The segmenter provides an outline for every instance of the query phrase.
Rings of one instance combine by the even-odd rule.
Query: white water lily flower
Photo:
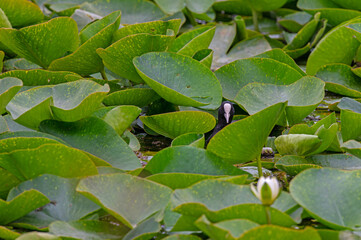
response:
[[[274,177],[268,177],[266,178],[262,176],[259,180],[257,184],[257,190],[254,185],[255,184],[251,184],[251,189],[254,195],[261,201],[263,205],[267,205],[268,206],[272,205],[278,196],[280,192],[280,186],[278,180]]]

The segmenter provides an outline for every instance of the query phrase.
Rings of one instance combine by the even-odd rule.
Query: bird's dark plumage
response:
[[[218,113],[218,122],[214,129],[212,133],[209,137],[206,142],[206,144],[207,146],[210,140],[213,136],[227,125],[231,123],[233,119],[234,113],[235,111],[232,103],[228,101],[224,101],[219,108]]]

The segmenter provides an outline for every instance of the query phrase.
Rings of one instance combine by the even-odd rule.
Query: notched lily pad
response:
[[[221,86],[211,70],[196,60],[189,57],[173,53],[163,52],[153,52],[138,57],[133,60],[135,66],[139,74],[150,87],[166,100],[172,103],[183,106],[189,106],[200,107],[206,109],[215,109],[221,104],[222,92]],[[183,70],[187,68],[187,72]],[[174,69],[171,71],[168,69]]]
[[[154,101],[159,99],[160,97],[155,91],[150,88],[128,88],[130,89],[126,89],[119,91],[114,92],[108,95],[104,98],[103,103],[108,106],[121,105],[134,105],[139,107],[143,107]]]
[[[205,143],[205,139],[204,134],[192,133],[186,133],[179,136],[172,141],[171,146],[188,145],[201,148],[204,148]]]
[[[359,123],[360,123],[361,117],[361,103],[360,103],[355,100],[348,98],[342,98],[339,104],[338,103],[338,108],[341,109],[341,128],[342,138],[344,142],[353,139],[357,140],[361,140],[361,127]]]
[[[183,134],[188,133],[197,133],[201,134],[212,130],[216,122],[214,117],[210,114],[205,112],[197,111],[177,111],[179,112],[174,112],[155,115],[149,116],[141,116],[140,119],[143,123],[154,131],[162,135],[173,139]]]
[[[20,79],[12,77],[5,77],[7,78],[0,79],[0,114],[6,113],[5,112],[5,110],[7,105],[20,89],[23,85],[23,83]]]
[[[27,1],[28,0],[4,0],[0,2],[0,9],[2,9],[11,23],[13,27],[21,27],[30,25],[41,21],[44,17],[44,16],[40,8],[35,3]],[[11,26],[7,27],[11,28]]]
[[[172,191],[170,188],[145,179],[143,179],[126,174],[109,174],[105,175],[102,175],[90,177],[81,180],[77,188],[78,191],[98,204],[105,210],[115,217],[127,226],[133,228],[143,220],[155,213],[163,209],[169,201]],[[136,204],[133,200],[137,199]]]

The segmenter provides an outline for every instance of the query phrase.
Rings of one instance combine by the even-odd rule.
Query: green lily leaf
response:
[[[174,112],[155,115],[149,116],[141,116],[140,119],[143,123],[154,131],[162,135],[173,139],[183,134],[188,133],[198,133],[200,134],[205,133],[213,129],[216,123],[215,118],[210,114],[205,112],[197,111],[177,111],[179,112]]]
[[[272,49],[269,43],[263,36],[257,36],[259,35],[252,37],[241,41],[235,45],[230,49],[228,53],[223,55],[218,58],[215,58],[215,63],[213,63],[213,68],[216,69],[232,62],[240,59],[249,58],[262,53],[264,52]]]
[[[306,72],[310,75],[314,75],[323,65],[335,63],[343,63],[349,65],[354,57],[357,50],[360,45],[360,43],[357,39],[352,36],[355,34],[351,32],[347,27],[348,25],[361,22],[361,19],[357,18],[346,22],[334,28],[325,35],[320,41],[317,45],[314,50],[310,55],[307,61]]]
[[[133,229],[128,232],[124,237],[123,240],[139,240],[152,238],[156,236],[161,229],[160,223],[156,221],[156,217],[152,217],[144,221],[139,224]]]
[[[52,175],[46,174],[36,178],[23,182],[11,190],[8,196],[8,200],[14,199],[21,194],[32,189],[34,189],[45,195],[51,202],[40,209],[39,209],[28,214],[15,222],[18,224],[27,224],[36,227],[40,229],[48,227],[50,223],[58,220],[67,221],[74,221],[100,209],[99,206],[82,195],[75,191],[75,189],[81,179],[77,178],[64,178]]]
[[[121,239],[130,229],[122,225],[118,226],[114,224],[102,221],[92,220],[81,220],[79,221],[70,222],[60,221],[56,221],[50,224],[49,228],[49,232],[55,235],[60,237],[64,237],[80,239],[95,239],[93,238],[102,239]]]
[[[45,195],[34,189],[26,191],[21,194],[15,198],[10,199],[7,201],[0,199],[0,223],[3,225],[7,224],[22,217],[28,213],[40,207],[41,207],[50,202],[50,201]]]
[[[197,227],[213,239],[225,239],[234,240],[238,239],[242,234],[255,227],[260,225],[249,220],[243,219],[238,219],[228,220],[216,223],[211,223],[205,216],[201,216],[195,223]]]
[[[224,11],[228,13],[231,13],[241,15],[250,16],[252,15],[252,11],[247,1],[229,0],[225,0],[227,1],[217,1],[213,4],[212,8],[213,8],[218,12]]]
[[[302,76],[306,76],[306,74],[296,63],[286,52],[281,49],[276,48],[258,55],[254,56],[254,58],[269,58],[286,64],[298,71]]]
[[[248,219],[257,223],[262,224],[266,222],[265,213],[259,213],[259,215],[252,215],[257,212],[264,211],[264,207],[260,204],[260,202],[252,193],[249,186],[239,185],[234,184],[220,180],[214,179],[207,179],[199,182],[185,189],[176,189],[172,196],[172,202],[174,207],[173,211],[180,213],[184,215],[198,218],[204,214],[210,221],[215,222],[239,218]],[[295,222],[286,214],[274,207],[278,200],[282,202],[284,197],[290,197],[281,195],[272,206],[271,214],[272,215],[271,222],[284,226],[291,226],[289,225]],[[219,198],[220,194],[224,197]],[[248,210],[248,213],[244,212]]]
[[[317,29],[320,17],[320,13],[316,13],[318,14],[315,14],[314,19],[307,23],[297,34],[293,39],[285,48],[285,49],[289,50],[293,50],[301,48],[305,46],[311,39],[315,33]]]
[[[141,113],[141,109],[135,106],[120,106],[113,108],[114,107],[102,108],[92,114],[95,116],[103,120],[115,129],[117,133],[121,136],[124,132],[130,125],[139,115]]]
[[[284,85],[293,83],[302,78],[302,75],[296,70],[288,65],[272,59],[266,58],[250,58],[248,59],[241,59],[224,66],[216,71],[215,73],[217,77],[221,84],[223,92],[223,97],[229,100],[234,100],[238,91],[249,83],[257,82],[260,83],[267,83],[280,85]]]
[[[170,52],[176,52],[176,53],[188,56],[192,56],[197,52],[208,47],[211,42],[215,32],[215,27],[202,27],[190,31],[183,34],[176,38],[168,50]]]
[[[47,173],[65,177],[72,177],[85,176],[97,174],[96,168],[94,164],[88,156],[79,150],[68,147],[62,144],[52,143],[46,143],[50,140],[42,140],[46,141],[38,147],[28,148],[21,148],[0,153],[0,166],[11,173],[19,179],[23,181]],[[23,139],[12,138],[8,139],[4,139],[0,141],[3,144],[26,144],[26,142],[33,139]],[[52,159],[52,161],[48,161],[48,159]]]
[[[207,147],[208,150],[223,158],[227,161],[233,164],[246,162],[254,160],[261,155],[262,148],[266,142],[268,136],[271,131],[286,107],[286,103],[278,103],[259,112],[253,115],[226,126],[211,139]]]
[[[144,169],[146,171],[152,174],[163,173],[189,173],[211,175],[235,175],[248,174],[243,171],[232,166],[232,165],[225,162],[220,158],[214,154],[210,152],[203,149],[198,148],[189,146],[178,146],[174,147],[167,148],[157,153],[149,162]]]
[[[340,114],[341,121],[341,130],[343,142],[345,142],[351,139],[360,140],[361,138],[361,127],[359,123],[361,119],[361,103],[360,103],[355,100],[348,98],[342,98],[340,103],[337,105],[340,110],[341,108],[341,116]]]
[[[48,233],[38,232],[31,232],[23,234],[21,236],[16,239],[23,240],[62,240],[61,238],[54,235]]]
[[[20,237],[20,233],[16,232],[17,231],[12,231],[12,230],[4,226],[0,226],[0,237],[4,239],[15,239],[19,237]]]
[[[305,12],[293,12],[295,13],[288,14],[280,19],[278,22],[279,24],[290,32],[294,32],[295,33],[299,31],[305,24],[311,20],[312,17],[313,16]]]
[[[282,239],[292,239],[296,240],[309,239],[321,240],[321,238],[318,233],[317,230],[311,227],[306,227],[305,229],[299,230],[272,225],[265,225],[257,227],[251,229],[241,236],[239,239],[267,239],[271,240]]]
[[[297,2],[297,7],[313,15],[319,12],[321,13],[322,17],[327,19],[330,24],[334,26],[341,24],[341,23],[349,20],[356,17],[361,16],[361,12],[354,10],[348,9],[344,9],[339,6],[338,3],[336,5],[335,1],[311,0],[301,0]]]
[[[3,78],[9,77],[18,78],[22,80],[24,86],[35,86],[48,85],[52,85],[74,81],[78,80],[82,78],[81,76],[72,72],[58,71],[57,72],[40,69],[35,69],[33,70],[14,70],[6,72],[0,75],[0,79]]]
[[[169,201],[172,191],[170,188],[164,186],[145,179],[140,178],[125,174],[109,174],[107,175],[100,175],[86,178],[81,180],[77,188],[77,191],[99,204],[105,210],[115,217],[127,226],[133,228],[143,220],[155,213],[163,209]],[[134,199],[138,199],[135,204]]]
[[[41,121],[52,118],[52,114],[50,109],[50,105],[52,101],[52,88],[47,86],[43,86],[34,88],[21,92],[14,96],[7,106],[6,108],[16,122],[21,124],[29,128],[33,129],[37,129]]]
[[[51,63],[48,70],[61,71],[69,71],[77,73],[81,75],[89,75],[98,72],[102,71],[104,67],[102,60],[96,52],[96,49],[101,48],[105,48],[109,46],[112,42],[113,34],[118,28],[120,23],[120,11],[116,11],[92,24],[102,24],[103,21],[107,24],[104,28],[99,30],[95,35],[90,38],[79,47],[76,51],[69,55],[65,57],[56,60]],[[86,27],[91,29],[91,26]]]
[[[13,175],[13,174],[2,168],[0,168],[0,198],[6,199],[7,196],[9,191],[14,187],[20,183],[20,180]],[[1,238],[1,233],[0,236]]]
[[[7,17],[4,11],[0,8],[1,9],[0,12],[0,27],[3,28],[12,28],[12,26]]]
[[[182,10],[185,6],[185,1],[183,0],[176,0],[172,1],[162,0],[155,0],[155,1],[160,8],[166,13],[169,14],[173,14]]]
[[[8,47],[12,51],[18,55],[44,68],[47,68],[53,60],[64,56],[67,52],[71,52],[75,51],[79,44],[78,33],[76,23],[73,19],[66,17],[58,17],[47,22],[23,28],[19,30],[14,29],[0,28],[0,41]],[[48,44],[50,40],[52,44]]]
[[[151,52],[156,52],[165,51],[170,44],[173,40],[175,36],[163,35],[153,35],[146,33],[140,33],[125,37],[119,40],[107,48],[105,49],[97,49],[97,53],[102,59],[104,64],[108,69],[122,77],[130,80],[136,83],[141,83],[145,81],[141,78],[138,74],[132,62],[134,57],[140,56],[146,53]]]
[[[152,2],[144,0],[131,1],[127,0],[96,0],[83,3],[81,8],[83,9],[101,16],[105,16],[111,13],[115,10],[121,10],[122,14],[121,24],[130,24],[147,22],[161,19],[166,15]]]
[[[173,234],[175,235],[171,235],[165,238],[162,239],[165,240],[200,240],[202,239],[194,235],[187,235],[177,234]]]
[[[6,54],[2,51],[0,51],[0,74],[3,70],[3,62],[5,55]],[[1,9],[0,11],[1,13]]]
[[[149,88],[130,88],[123,90],[114,92],[108,95],[104,98],[103,103],[108,106],[121,105],[134,105],[139,107],[143,107],[154,101],[159,99],[160,97],[155,91]]]
[[[136,34],[142,33],[146,33],[156,35],[167,35],[167,33],[168,29],[173,30],[175,34],[177,34],[179,30],[181,24],[181,20],[179,19],[174,19],[167,21],[163,21],[161,20],[142,23],[136,24],[127,25],[117,30],[114,34],[113,38],[113,42],[115,42],[125,37]]]
[[[320,222],[329,227],[335,229],[360,229],[361,219],[358,210],[361,206],[359,200],[361,196],[359,191],[355,191],[355,186],[360,185],[360,171],[344,171],[336,169],[325,168],[323,169],[310,169],[303,172],[296,176],[290,183],[290,192],[292,196],[309,214]],[[347,201],[344,201],[344,192],[347,192]],[[338,204],[341,200],[342,204]]]
[[[330,64],[324,66],[319,69],[315,76],[321,79],[326,82],[325,88],[330,91],[338,94],[350,97],[361,97],[361,88],[360,84],[361,78],[356,75],[353,72],[351,67],[345,64]]]
[[[5,77],[7,78],[0,79],[0,114],[1,114],[5,113],[5,109],[7,105],[20,89],[23,85],[22,81],[20,79],[11,77]]]
[[[193,55],[193,58],[197,60],[202,63],[209,68],[211,68],[212,63],[213,59],[213,51],[210,49],[204,49],[200,50]]]
[[[356,157],[344,154],[323,154],[321,155],[314,155],[306,157],[297,156],[289,155],[283,157],[276,163],[276,167],[290,175],[295,176],[302,171],[311,168],[320,168],[324,167],[335,168],[346,170],[356,170],[361,169],[361,160]]]
[[[217,108],[221,103],[221,95],[222,93],[221,86],[211,70],[196,60],[189,57],[173,53],[161,52],[156,52],[154,53],[148,53],[134,59],[133,61],[137,71],[147,84],[162,97],[169,102],[176,104],[176,105],[200,107],[204,109],[213,110]],[[170,72],[166,69],[176,69]],[[183,70],[187,68],[187,72]]]
[[[183,188],[187,188],[196,183],[203,180],[210,179],[222,178],[224,176],[208,175],[193,173],[172,172],[170,173],[157,173],[149,176],[147,179],[161,184],[169,187],[173,189],[173,190]],[[248,175],[240,175],[245,177],[246,179]]]
[[[77,121],[81,119],[90,115],[101,103],[103,99],[109,91],[109,86],[106,84],[102,86],[92,81],[86,80],[80,80],[72,82],[60,84],[53,87],[52,90],[53,105],[51,105],[51,109],[53,114],[55,118],[60,120],[70,122]]]
[[[276,0],[269,2],[271,1],[265,0],[261,0],[257,1],[247,0],[247,2],[250,6],[253,9],[257,11],[263,12],[264,11],[271,11],[279,8],[283,6],[287,1],[288,0]]]
[[[35,4],[26,0],[4,0],[0,2],[0,9],[2,9],[13,27],[21,27],[30,25],[41,21],[44,17],[44,16],[40,8]],[[10,26],[6,26],[10,28],[12,27]]]
[[[186,133],[177,137],[172,141],[171,146],[174,146],[187,145],[202,148],[204,148],[205,142],[204,134],[192,133]]]
[[[111,126],[110,126],[102,120],[94,117],[90,117],[79,121],[70,123],[51,120],[44,121],[40,126],[40,130],[55,136],[63,140],[73,147],[85,151],[97,165],[104,166],[111,166],[125,170],[132,170],[141,167],[139,160],[130,148]]]
[[[285,50],[285,51],[291,58],[296,59],[304,55],[311,50],[311,46],[308,42],[308,44],[301,48],[292,50]]]
[[[342,149],[347,150],[345,151],[359,158],[361,158],[361,143],[358,142],[354,140],[349,140],[341,145]]]
[[[265,84],[256,82],[248,84],[239,91],[234,99],[242,107],[250,114],[254,114],[274,104],[281,102],[288,102],[286,109],[286,115],[279,120],[280,125],[287,125],[286,118],[290,125],[300,122],[314,110],[324,98],[324,89],[325,83],[319,79],[314,77],[307,76],[289,85],[281,85]],[[305,94],[309,96],[308,98],[304,98]],[[279,96],[278,98],[274,98],[274,96]]]

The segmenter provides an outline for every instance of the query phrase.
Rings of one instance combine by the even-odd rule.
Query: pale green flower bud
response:
[[[253,193],[262,203],[264,205],[268,206],[272,205],[278,196],[280,192],[280,186],[277,179],[274,177],[269,177],[265,178],[262,176],[259,180],[257,184],[257,190],[253,183],[250,185]]]

